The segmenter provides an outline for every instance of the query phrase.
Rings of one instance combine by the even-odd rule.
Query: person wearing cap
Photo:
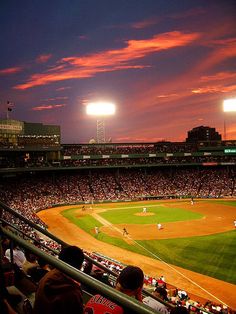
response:
[[[144,280],[144,276],[143,272],[139,267],[133,266],[126,266],[121,272],[117,279],[116,285],[115,289],[121,292],[142,302],[142,298],[141,294]],[[123,314],[124,312],[123,308],[115,303],[102,296],[97,294],[90,299],[85,306],[84,314],[94,313],[92,314],[101,314],[105,313],[110,314]]]
[[[152,293],[154,297],[155,297],[161,300],[159,302],[155,299],[149,296],[144,298],[143,301],[143,303],[155,310],[159,313],[168,314],[169,314],[169,311],[167,306],[160,302],[162,300],[165,301],[169,300],[168,299],[167,296],[167,292],[165,288],[161,287],[157,287]]]

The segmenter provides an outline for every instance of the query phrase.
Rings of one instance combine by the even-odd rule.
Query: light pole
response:
[[[236,98],[230,98],[232,99],[227,99],[223,101],[223,111],[226,112],[236,112]],[[227,140],[227,130],[225,118],[224,120],[224,140]]]
[[[106,116],[114,115],[115,113],[115,105],[112,103],[111,103],[99,101],[97,102],[89,103],[86,107],[86,112],[89,116],[90,115],[97,117],[97,143],[104,143],[106,142],[105,129],[105,120],[104,120]]]

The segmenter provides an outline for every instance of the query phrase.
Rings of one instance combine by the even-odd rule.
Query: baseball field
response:
[[[235,297],[236,293],[236,254],[235,250],[236,240],[236,230],[233,223],[236,218],[236,201],[214,200],[196,200],[192,206],[190,200],[173,200],[169,201],[159,200],[161,201],[113,203],[107,204],[86,205],[84,211],[81,206],[75,206],[58,207],[42,211],[37,214],[49,225],[49,231],[71,244],[75,244],[88,251],[95,251],[127,264],[139,265],[147,274],[156,277],[164,275],[167,281],[176,286],[200,297],[212,300],[217,303],[223,303],[235,309],[236,305]],[[129,232],[125,236],[123,233],[124,228]],[[156,224],[161,224],[162,228],[158,229]],[[98,234],[95,229],[99,230]]]

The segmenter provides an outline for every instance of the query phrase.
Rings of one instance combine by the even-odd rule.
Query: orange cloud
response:
[[[40,55],[36,58],[36,62],[39,63],[46,63],[52,56],[52,54],[42,54],[44,55]]]
[[[231,39],[223,40],[210,40],[206,42],[201,43],[206,46],[210,46],[211,49],[212,47],[212,52],[208,55],[202,63],[197,65],[197,67],[193,69],[195,71],[199,73],[205,71],[222,62],[225,60],[236,57],[236,38],[229,38]]]
[[[33,111],[37,111],[50,110],[66,106],[65,104],[53,104],[51,105],[47,105],[37,106],[32,108]]]
[[[220,72],[213,75],[203,76],[199,79],[203,82],[214,81],[219,81],[229,79],[236,79],[236,73],[230,72]]]
[[[211,86],[207,86],[199,88],[192,90],[192,93],[197,94],[215,93],[225,93],[229,92],[236,91],[236,84],[228,86],[219,85]]]
[[[126,47],[114,50],[109,50],[101,52],[80,57],[68,57],[60,60],[58,65],[44,73],[34,74],[30,78],[26,83],[15,86],[14,89],[24,90],[32,87],[44,85],[54,82],[71,79],[78,79],[92,77],[99,73],[105,72],[109,72],[126,69],[141,69],[146,66],[140,65],[133,65],[134,60],[140,59],[152,53],[183,46],[189,45],[200,36],[198,33],[188,33],[188,34],[177,31],[166,33],[164,33],[145,40],[130,40],[126,42]],[[127,63],[132,62],[132,65]]]
[[[19,66],[17,67],[13,67],[0,70],[0,75],[10,75],[21,72],[23,69],[23,67]]]
[[[178,96],[179,95],[175,93],[173,94],[166,94],[158,95],[157,98],[169,98]]]

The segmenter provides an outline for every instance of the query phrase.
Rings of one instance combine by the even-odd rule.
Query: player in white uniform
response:
[[[163,224],[159,223],[157,225],[158,230],[161,230],[162,229],[162,225]]]
[[[143,213],[146,213],[147,212],[147,208],[145,206],[143,209]]]

